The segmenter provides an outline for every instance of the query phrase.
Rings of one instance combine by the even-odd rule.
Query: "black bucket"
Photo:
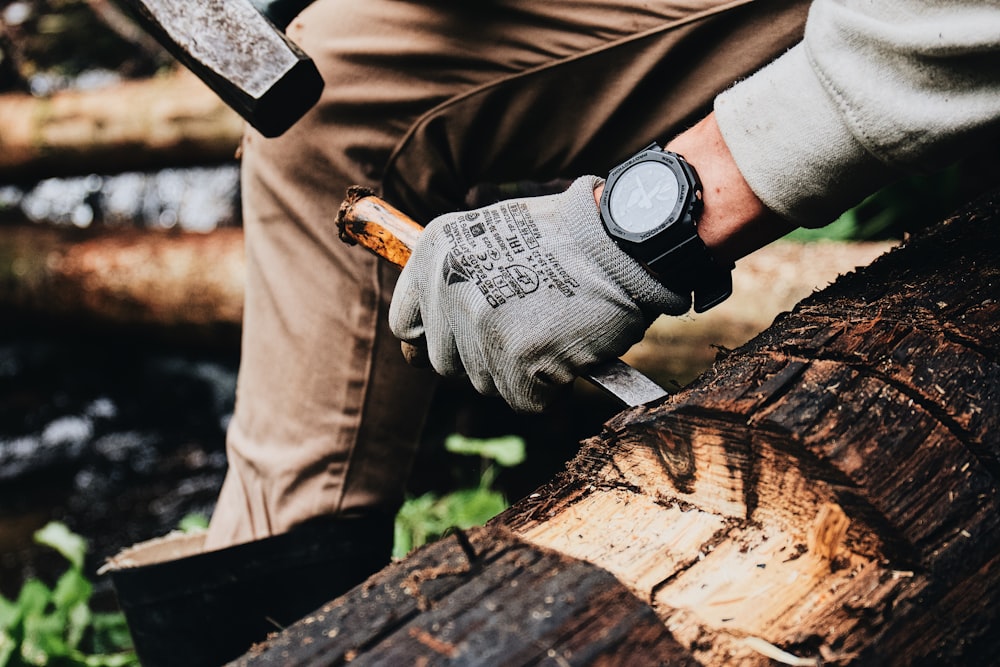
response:
[[[389,562],[392,543],[392,520],[364,518],[316,521],[284,534],[215,551],[201,552],[205,535],[173,534],[129,547],[108,561],[102,572],[109,572],[122,609],[126,617],[138,656],[144,667],[192,667],[221,665],[239,656],[252,646],[352,588]]]

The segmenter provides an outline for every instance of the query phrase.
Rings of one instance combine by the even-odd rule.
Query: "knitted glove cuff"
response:
[[[581,176],[565,192],[565,211],[567,219],[573,223],[572,232],[584,250],[612,280],[621,286],[651,321],[658,314],[680,315],[688,311],[691,304],[690,295],[679,294],[668,289],[654,277],[636,260],[624,252],[608,234],[600,220],[600,213],[593,194],[594,189],[604,181],[595,176]]]

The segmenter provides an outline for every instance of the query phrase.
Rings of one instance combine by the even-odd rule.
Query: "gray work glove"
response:
[[[473,211],[441,215],[428,225],[397,283],[389,313],[390,328],[400,340],[426,346],[431,365],[443,376],[467,375],[479,393],[501,396],[515,409],[534,413],[543,409],[558,390],[593,363],[619,356],[642,337],[646,328],[659,313],[682,314],[690,308],[690,296],[672,293],[618,247],[603,229],[593,192],[601,179],[590,176],[578,178],[564,193],[502,202]]]

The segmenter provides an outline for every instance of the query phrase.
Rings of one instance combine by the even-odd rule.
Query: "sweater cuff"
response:
[[[851,131],[838,104],[820,80],[803,45],[799,44],[762,70],[719,95],[715,102],[716,120],[725,141],[748,185],[768,208],[800,226],[819,227],[829,223],[843,212],[899,175],[895,170],[876,159],[858,140]]]

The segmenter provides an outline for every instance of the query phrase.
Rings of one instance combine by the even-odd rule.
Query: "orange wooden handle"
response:
[[[406,264],[423,228],[411,218],[386,202],[367,189],[354,185],[349,189],[346,197],[338,212],[336,221],[341,239],[348,243],[360,245],[382,258],[401,268]]]
[[[354,186],[348,189],[347,195],[338,212],[336,221],[341,240],[364,247],[379,257],[388,261],[401,268],[407,263],[423,228],[418,223],[365,188]],[[411,365],[418,367],[429,367],[430,363],[425,348],[402,340],[401,345],[404,356]]]

